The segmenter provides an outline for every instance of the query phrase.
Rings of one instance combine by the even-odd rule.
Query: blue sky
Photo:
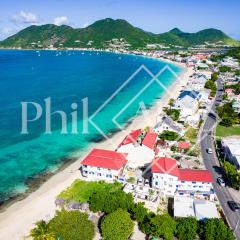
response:
[[[94,22],[94,21],[108,17],[125,19],[135,26],[142,28],[142,29],[156,33],[161,33],[177,27],[186,32],[195,32],[207,28],[213,27],[221,30],[235,38],[240,39],[240,0],[177,0],[127,0],[88,0],[84,1],[80,0],[9,0],[5,1],[1,1],[0,12],[0,40],[32,24],[40,24],[51,23],[60,24],[64,23],[76,27],[84,27]]]

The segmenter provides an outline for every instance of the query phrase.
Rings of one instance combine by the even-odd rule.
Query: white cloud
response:
[[[53,22],[54,24],[59,26],[65,24],[69,24],[69,21],[67,17],[65,16],[59,16],[61,17],[56,17]]]
[[[36,14],[30,12],[20,11],[20,13],[14,16],[13,16],[12,20],[16,23],[25,24],[33,24],[38,22],[38,19]]]

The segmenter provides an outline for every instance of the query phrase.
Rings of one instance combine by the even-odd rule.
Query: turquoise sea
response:
[[[117,122],[122,126],[127,125],[133,117],[140,113],[139,108],[139,102],[143,103],[148,109],[164,92],[164,88],[155,82],[150,85],[152,77],[143,69],[132,76],[142,65],[148,68],[153,74],[157,74],[166,64],[165,62],[140,56],[117,54],[104,52],[58,51],[39,51],[0,50],[0,173],[0,202],[4,202],[24,192],[30,187],[29,182],[43,174],[60,167],[63,162],[68,161],[73,157],[82,156],[91,145],[104,139],[99,129],[109,137],[120,129],[112,120],[118,113]],[[37,120],[28,124],[29,134],[21,134],[22,114],[21,102],[36,102],[42,107],[42,116]],[[45,99],[51,97],[51,112],[59,110],[66,112],[68,123],[68,134],[61,134],[61,117],[54,113],[51,120],[52,134],[45,134]],[[90,118],[108,99],[107,104],[98,111],[92,119],[95,125],[89,124],[89,134],[82,134],[83,123],[82,118],[83,112],[82,101],[88,97],[88,114]],[[78,129],[78,134],[71,134],[71,121],[72,103],[77,103]],[[166,88],[176,80],[172,73],[166,71],[157,78]],[[34,105],[28,104],[28,118],[33,119],[37,113]],[[180,74],[182,69],[174,65],[170,66],[176,73]],[[117,94],[113,95],[119,88],[121,89]],[[149,84],[146,89],[144,87]],[[143,89],[142,93],[138,95]]]

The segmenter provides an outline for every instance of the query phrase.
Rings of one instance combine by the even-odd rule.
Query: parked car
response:
[[[213,153],[211,148],[207,148],[206,150],[208,154],[212,154]]]
[[[219,177],[218,176],[217,181],[221,187],[222,186],[225,187],[225,182],[223,178]]]
[[[240,210],[240,204],[239,204],[234,201],[228,201],[228,204],[231,210],[235,212]]]

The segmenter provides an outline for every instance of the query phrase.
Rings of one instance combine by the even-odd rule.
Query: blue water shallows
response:
[[[88,98],[88,115],[92,116],[107,99],[124,84],[121,90],[91,119],[105,134],[109,135],[117,131],[118,127],[112,120],[120,111],[121,113],[116,120],[122,126],[139,113],[139,103],[143,102],[146,107],[150,107],[165,91],[160,85],[155,82],[149,86],[138,96],[139,92],[151,81],[152,77],[142,68],[130,81],[126,82],[129,77],[133,74],[143,65],[149,69],[153,74],[157,74],[166,64],[165,62],[133,55],[123,55],[101,52],[64,51],[59,52],[53,51],[20,51],[0,50],[0,57],[0,176],[0,201],[4,201],[26,190],[28,180],[33,178],[60,166],[63,161],[74,156],[81,156],[91,144],[102,140],[102,136],[94,126],[89,123],[89,134],[82,134],[82,99]],[[20,135],[22,122],[21,107],[21,102],[35,102],[41,105],[43,112],[41,119],[28,124],[29,135]],[[56,114],[52,116],[52,135],[44,134],[45,128],[45,104],[44,99],[51,97],[51,111],[61,110],[67,113],[69,134],[60,134],[61,118]],[[74,102],[78,104],[78,128],[79,134],[70,134],[71,126],[71,105]],[[165,71],[157,78],[166,88],[176,80],[172,73]],[[37,110],[30,104],[28,110],[28,118],[34,118]],[[182,69],[174,65],[170,65],[175,72],[180,74]],[[125,110],[121,111],[127,105]]]

